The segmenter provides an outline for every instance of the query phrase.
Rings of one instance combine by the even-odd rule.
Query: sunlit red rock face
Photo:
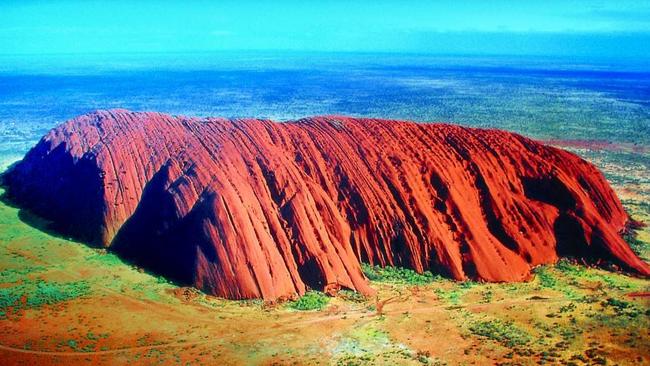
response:
[[[11,198],[55,222],[59,230],[92,243],[104,245],[150,269],[223,297],[272,299],[304,293],[306,288],[344,287],[371,294],[359,261],[441,272],[458,280],[517,281],[529,279],[532,267],[568,255],[593,261],[606,260],[643,275],[650,274],[650,267],[639,259],[619,235],[629,218],[601,173],[592,165],[569,153],[508,132],[465,128],[459,126],[330,116],[311,118],[285,123],[257,120],[202,119],[114,110],[83,115],[52,130],[3,180]]]

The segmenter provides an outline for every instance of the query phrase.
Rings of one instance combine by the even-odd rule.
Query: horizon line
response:
[[[556,53],[534,54],[536,53],[508,53],[486,52],[447,52],[425,51],[395,50],[303,50],[291,48],[274,49],[262,48],[255,48],[247,49],[243,48],[241,49],[206,49],[184,50],[154,51],[103,51],[81,52],[52,52],[38,53],[34,52],[14,53],[6,53],[0,52],[0,57],[53,56],[89,56],[112,55],[171,55],[194,54],[257,53],[282,53],[305,54],[356,54],[358,55],[367,54],[371,55],[376,54],[402,56],[425,56],[448,57],[492,57],[515,58],[530,58],[534,57],[605,60],[643,60],[650,61],[647,57],[636,55],[606,55],[600,54],[584,55],[586,54],[575,55]]]

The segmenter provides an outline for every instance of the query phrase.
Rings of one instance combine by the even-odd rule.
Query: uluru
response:
[[[528,280],[534,267],[569,256],[590,263],[610,262],[627,271],[649,277],[650,267],[635,254],[621,236],[630,219],[599,169],[576,155],[507,131],[470,128],[454,125],[333,116],[321,116],[286,122],[252,119],[197,118],[121,110],[107,110],[83,115],[55,127],[19,162],[1,177],[9,197],[17,204],[53,222],[57,231],[96,246],[106,247],[145,268],[214,295],[235,299],[260,298],[271,300],[300,296],[309,288],[331,290],[346,288],[370,295],[373,291],[361,270],[361,263],[409,267],[418,272],[431,271],[459,280],[503,282]]]

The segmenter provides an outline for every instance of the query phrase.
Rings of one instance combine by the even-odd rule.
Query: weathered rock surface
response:
[[[9,195],[20,204],[53,221],[59,230],[91,243],[106,246],[152,270],[197,287],[209,293],[230,298],[257,298],[273,299],[303,294],[306,288],[342,287],[372,293],[360,268],[360,261],[383,265],[396,265],[443,273],[458,280],[517,281],[528,279],[533,266],[556,261],[559,256],[575,256],[590,261],[609,260],[632,272],[649,276],[650,267],[636,256],[619,234],[629,218],[601,173],[593,165],[572,154],[508,132],[465,128],[459,126],[330,116],[316,117],[285,123],[247,119],[190,118],[113,109],[80,116],[50,131],[3,179]]]

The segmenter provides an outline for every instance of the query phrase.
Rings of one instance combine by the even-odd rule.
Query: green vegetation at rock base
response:
[[[296,310],[300,310],[304,311],[309,310],[321,310],[329,303],[330,299],[328,296],[321,292],[317,291],[308,291],[307,293],[297,300],[289,303],[289,307]]]

